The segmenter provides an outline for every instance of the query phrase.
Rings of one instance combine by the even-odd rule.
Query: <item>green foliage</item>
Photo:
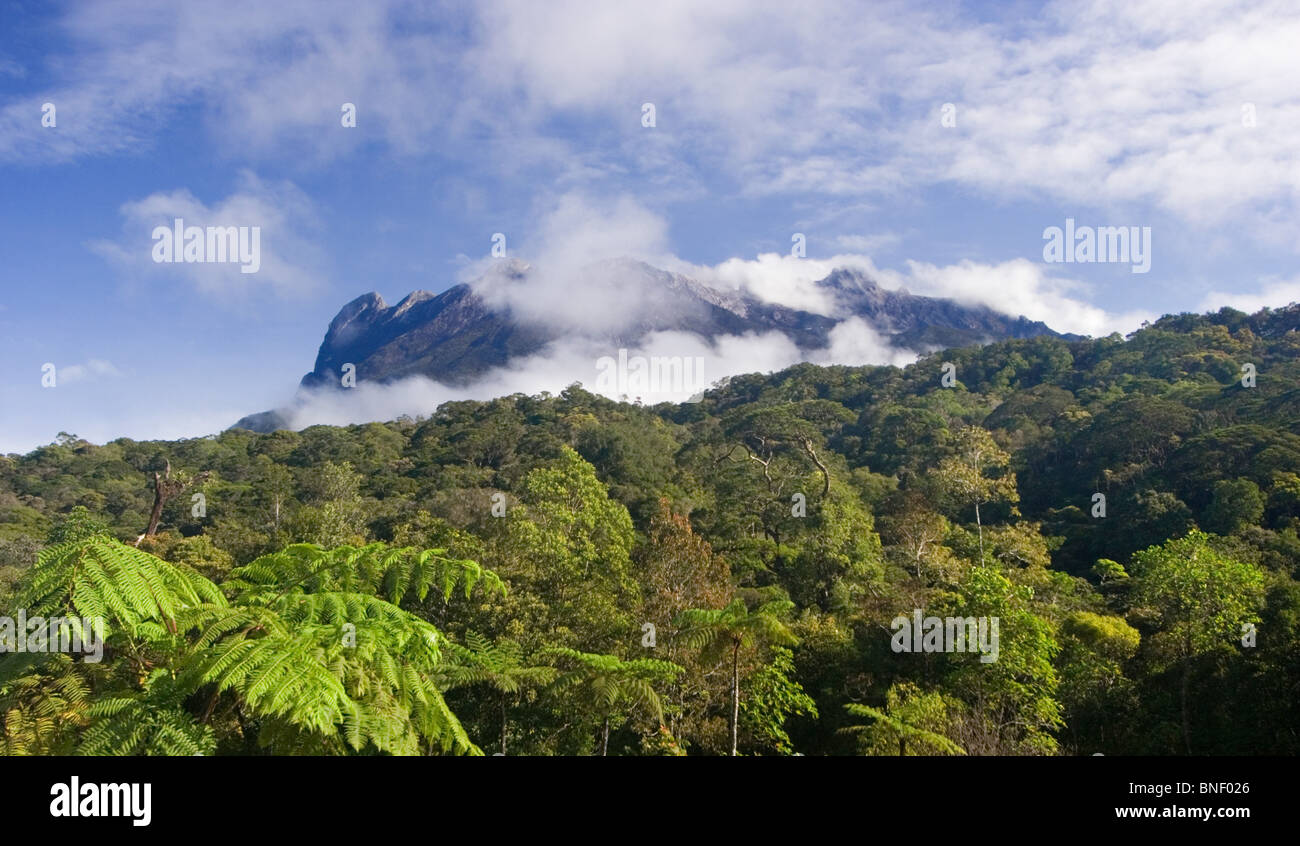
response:
[[[1246,527],[1256,525],[1264,514],[1265,499],[1258,486],[1250,479],[1224,479],[1216,482],[1213,487],[1213,498],[1206,512],[1204,523],[1206,529],[1219,534],[1233,534]]]
[[[952,724],[953,714],[960,711],[962,703],[937,692],[924,692],[911,683],[891,685],[886,695],[886,708],[882,710],[855,703],[846,704],[845,709],[852,716],[872,720],[869,724],[846,727],[842,732],[860,736],[865,755],[965,755],[963,748],[942,733]]]
[[[1136,608],[1148,607],[1155,612],[1160,633],[1167,635],[1181,657],[1233,643],[1238,639],[1244,624],[1258,622],[1257,610],[1263,600],[1264,576],[1256,566],[1229,558],[1214,549],[1210,535],[1195,530],[1187,536],[1134,554],[1132,567],[1135,583],[1133,601]]]
[[[59,616],[65,614],[105,620],[105,637],[119,631],[133,637],[156,637],[162,634],[156,624],[162,624],[171,635],[177,633],[177,616],[185,610],[206,604],[225,606],[225,599],[217,586],[191,569],[169,563],[103,535],[95,534],[47,548],[40,553],[37,563],[25,577],[15,597],[13,606],[27,609],[29,615]]]
[[[95,518],[86,507],[78,505],[73,508],[58,522],[51,529],[46,538],[46,544],[55,545],[80,540],[98,534],[105,533],[109,530],[107,524]]]
[[[1300,753],[1293,726],[1300,680],[1300,331],[1300,307],[1165,317],[1125,339],[1018,339],[933,353],[904,368],[797,365],[779,373],[734,376],[695,403],[648,408],[609,401],[575,386],[551,395],[446,403],[426,418],[262,435],[241,431],[167,443],[118,440],[100,446],[68,434],[27,455],[0,457],[0,614],[103,616],[106,641],[99,665],[62,654],[0,653],[0,738],[9,754],[435,754],[501,746],[512,754],[659,754],[882,753],[952,752],[923,730],[976,754]],[[894,654],[887,627],[901,609],[1001,619],[1000,656]],[[193,515],[185,495],[166,502],[155,536],[139,539],[153,506],[152,472],[170,462],[176,483],[202,478],[210,514]],[[635,661],[665,659],[682,670],[643,679],[660,705],[618,674]],[[1240,385],[1241,363],[1257,365],[1258,387]],[[961,382],[941,388],[942,363],[955,363]]]
[[[793,715],[806,716],[815,719],[818,715],[815,701],[805,693],[801,685],[791,678],[794,674],[793,652],[785,647],[775,647],[772,651],[773,659],[746,678],[746,697],[741,701],[741,726],[758,748],[769,748],[778,754],[788,755],[793,753],[792,743],[785,729],[785,723]]]
[[[656,726],[663,722],[663,704],[655,685],[664,686],[683,670],[679,665],[652,659],[621,660],[615,656],[587,653],[562,647],[554,647],[546,651],[565,667],[552,684],[552,691],[557,694],[571,694],[579,708],[593,714],[602,724],[601,755],[607,754],[610,727],[616,727],[638,712],[648,716]]]
[[[430,623],[377,596],[422,598],[435,586],[445,599],[460,585],[469,596],[477,584],[499,591],[500,580],[473,562],[448,560],[435,550],[390,549],[381,544],[332,550],[300,544],[237,569],[224,592],[199,574],[98,534],[46,549],[21,585],[17,597],[30,614],[102,618],[106,652],[132,656],[138,678],[118,678],[91,702],[76,675],[53,684],[57,699],[34,695],[44,684],[40,659],[31,667],[31,654],[7,654],[0,663],[6,744],[19,750],[42,745],[59,732],[71,706],[87,726],[76,748],[87,754],[205,754],[216,748],[217,734],[209,721],[224,696],[241,734],[252,719],[263,725],[255,743],[284,751],[366,751],[411,755],[431,751],[479,753],[441,697],[439,631]],[[208,698],[201,715],[186,708],[198,697]]]

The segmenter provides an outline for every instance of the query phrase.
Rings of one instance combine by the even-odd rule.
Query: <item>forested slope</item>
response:
[[[1127,338],[1014,340],[936,353],[907,368],[797,366],[776,374],[737,376],[693,404],[649,408],[612,402],[573,386],[560,395],[448,403],[427,419],[265,434],[236,430],[193,441],[89,444],[70,435],[27,455],[0,458],[0,607],[103,611],[109,626],[103,663],[0,655],[0,710],[8,752],[89,751],[249,753],[506,751],[510,754],[728,754],[732,747],[733,682],[740,692],[734,740],[740,754],[1296,754],[1300,661],[1300,306],[1276,311],[1169,316]],[[894,652],[891,619],[925,615],[1000,618],[1000,654]],[[157,487],[166,494],[156,532],[147,534]]]

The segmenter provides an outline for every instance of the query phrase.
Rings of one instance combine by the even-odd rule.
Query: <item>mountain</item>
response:
[[[918,351],[1045,335],[1062,337],[1043,323],[999,313],[988,308],[882,288],[860,270],[841,267],[815,283],[815,290],[835,317],[764,301],[742,290],[724,290],[636,261],[621,259],[592,265],[579,272],[585,282],[608,286],[614,281],[628,292],[626,312],[615,325],[584,334],[613,348],[634,346],[649,333],[663,331],[688,332],[709,340],[723,336],[780,331],[802,350],[819,350],[829,346],[831,330],[845,318],[861,317],[897,348]],[[451,386],[465,386],[517,358],[542,352],[549,344],[572,335],[574,327],[556,327],[553,323],[518,315],[493,292],[502,284],[527,284],[533,269],[521,261],[503,262],[474,284],[458,284],[437,295],[418,289],[390,307],[377,292],[366,293],[344,306],[329,325],[312,370],[301,379],[300,389],[337,388],[345,364],[353,364],[359,377],[384,383],[418,374]],[[266,432],[286,425],[285,414],[273,411],[246,416],[234,427]],[[576,279],[573,288],[584,290]]]

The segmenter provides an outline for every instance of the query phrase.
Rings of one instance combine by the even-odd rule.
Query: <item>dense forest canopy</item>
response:
[[[260,435],[238,429],[191,441],[87,443],[70,434],[25,456],[0,457],[0,612],[103,618],[103,661],[10,650],[0,657],[0,742],[9,754],[369,754],[1296,754],[1300,668],[1300,306],[1283,310],[1168,316],[1126,338],[1014,340],[930,354],[908,368],[798,365],[776,374],[733,377],[693,404],[647,407],[610,401],[574,386],[560,394],[444,404],[428,418]],[[895,651],[891,621],[914,614],[999,620],[998,660],[962,651]]]

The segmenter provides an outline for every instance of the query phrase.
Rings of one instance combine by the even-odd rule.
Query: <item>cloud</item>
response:
[[[1039,21],[984,19],[924,11],[901,4],[874,5],[867,26],[858,4],[831,2],[802,7],[796,15],[779,2],[718,2],[703,14],[696,3],[667,0],[642,9],[595,12],[584,2],[535,4],[502,0],[484,7],[492,21],[476,50],[478,74],[498,91],[520,90],[531,114],[578,112],[630,115],[643,99],[657,103],[659,127],[671,136],[673,151],[733,176],[746,194],[897,194],[923,186],[957,182],[1000,198],[1033,196],[1076,206],[1148,204],[1198,224],[1227,220],[1245,210],[1293,210],[1300,181],[1300,152],[1291,141],[1300,119],[1300,94],[1288,83],[1299,66],[1292,46],[1300,39],[1300,15],[1272,0],[1191,8],[1163,0],[1047,4]],[[956,126],[941,125],[940,106],[956,105]],[[1242,125],[1245,104],[1255,108],[1256,126]],[[647,134],[629,120],[629,143]]]
[[[242,171],[237,191],[209,207],[186,189],[160,192],[124,204],[120,210],[124,219],[122,236],[116,240],[95,240],[88,245],[129,279],[157,283],[181,279],[206,296],[224,301],[269,293],[281,297],[299,297],[316,290],[323,262],[307,231],[316,224],[310,200],[291,183],[265,183],[249,171]],[[246,262],[229,255],[227,262],[156,262],[154,253],[160,242],[152,236],[157,227],[172,229],[176,218],[183,219],[185,227],[247,227],[248,246],[257,246],[256,261]],[[257,266],[256,272],[244,272],[242,268]],[[253,240],[253,226],[258,228],[257,239]]]
[[[109,361],[101,359],[91,358],[86,363],[63,366],[56,369],[57,385],[73,384],[79,382],[98,382],[108,378],[117,378],[123,374]]]
[[[1087,288],[1083,283],[1051,274],[1040,264],[1023,257],[996,264],[988,264],[966,261],[942,267],[923,262],[907,261],[907,273],[890,270],[876,270],[880,283],[888,287],[903,288],[919,295],[950,298],[966,305],[982,305],[1001,313],[1044,322],[1056,331],[1096,336],[1104,336],[1116,331],[1123,333],[1135,330],[1143,320],[1154,319],[1157,315],[1138,310],[1116,313],[1108,312],[1073,294],[1087,294]]]
[[[1266,307],[1277,308],[1300,302],[1300,278],[1284,279],[1266,279],[1260,288],[1253,292],[1226,292],[1214,291],[1205,296],[1198,308],[1203,311],[1216,311],[1225,306],[1252,313]]]
[[[542,352],[513,360],[508,367],[497,368],[469,387],[454,388],[420,376],[384,383],[358,382],[354,389],[301,390],[286,412],[292,429],[318,424],[336,425],[430,414],[443,402],[460,400],[483,400],[519,393],[534,395],[543,391],[556,394],[575,383],[581,383],[585,389],[618,400],[651,404],[686,401],[724,378],[741,373],[778,371],[806,358],[790,339],[779,332],[722,336],[711,342],[693,334],[674,331],[651,333],[638,344],[622,349],[612,343],[572,337],[554,343]],[[620,361],[627,361],[619,380]]]
[[[526,257],[523,262],[505,263],[488,258],[466,264],[461,273],[493,308],[508,309],[518,318],[591,335],[617,334],[653,320],[667,326],[684,306],[671,295],[669,274],[678,274],[720,291],[748,293],[759,300],[834,318],[845,318],[831,292],[816,284],[838,268],[859,269],[883,287],[988,307],[1000,313],[1042,321],[1058,331],[1092,335],[1131,331],[1155,315],[1139,311],[1112,313],[1087,303],[1084,283],[1050,274],[1042,264],[1021,258],[995,264],[967,261],[943,267],[909,260],[904,271],[879,268],[868,254],[843,253],[824,258],[800,258],[789,254],[763,253],[752,259],[732,258],[711,266],[687,262],[669,252],[666,220],[627,195],[603,202],[577,192],[570,192],[539,212],[537,227],[512,254]],[[667,269],[669,275],[625,258]],[[873,363],[891,360],[881,355]]]
[[[527,256],[526,273],[519,264],[499,262],[489,257],[465,266],[460,278],[473,281],[477,292],[494,308],[508,309],[521,320],[590,333],[618,332],[626,329],[647,313],[664,307],[663,281],[642,267],[619,261],[625,257],[652,260],[667,253],[667,221],[628,196],[599,201],[579,192],[569,192],[536,212],[537,222],[518,247],[511,247],[510,234],[506,233],[507,254]]]
[[[809,259],[774,253],[764,253],[751,260],[732,258],[713,266],[678,263],[682,271],[713,287],[747,292],[763,301],[826,316],[837,316],[837,308],[832,295],[814,284],[838,267],[870,267],[869,261],[860,256],[839,255],[826,259]]]
[[[269,4],[254,0],[194,3],[180,15],[166,0],[125,0],[115,4],[75,3],[57,26],[68,47],[54,62],[56,81],[48,88],[0,107],[0,159],[64,161],[81,156],[148,149],[160,129],[183,109],[197,107],[211,134],[234,153],[269,155],[293,148],[293,158],[324,162],[369,140],[381,139],[399,151],[414,152],[448,121],[456,101],[448,82],[455,74],[456,41],[464,35],[446,24],[463,13],[453,4],[419,7],[396,0],[363,5],[347,2],[288,2]],[[50,101],[58,107],[58,129],[40,127],[40,103]],[[345,101],[357,105],[357,130],[344,131],[339,117]]]
[[[902,367],[914,362],[920,356],[914,351],[893,347],[884,336],[862,318],[852,317],[837,324],[830,332],[829,345],[825,350],[813,351],[807,359],[815,363],[829,366],[835,364],[854,366],[886,364]]]
[[[1157,316],[1143,310],[1113,313],[1087,303],[1088,288],[1082,282],[1049,274],[1042,264],[1021,258],[995,264],[966,261],[944,267],[909,259],[903,271],[878,267],[869,255],[841,254],[822,259],[801,258],[773,253],[750,259],[733,258],[712,267],[679,263],[679,267],[707,284],[750,292],[759,299],[832,317],[843,317],[827,292],[814,284],[838,268],[857,268],[882,287],[930,297],[949,298],[966,305],[980,305],[1009,316],[1041,321],[1057,331],[1097,336],[1136,330],[1142,321]]]
[[[633,178],[657,191],[698,192],[700,181],[730,180],[742,195],[901,196],[930,186],[956,184],[998,199],[1030,197],[1068,207],[1137,206],[1206,226],[1251,212],[1269,220],[1294,219],[1300,188],[1300,90],[1295,89],[1300,18],[1283,0],[1251,0],[1230,4],[1134,0],[1048,3],[1032,21],[1010,11],[930,11],[899,2],[862,5],[838,0],[791,9],[777,0],[666,0],[646,5],[498,0],[428,4],[229,0],[177,13],[165,0],[128,0],[119,4],[73,4],[59,24],[63,50],[50,60],[52,84],[0,107],[0,160],[45,161],[146,148],[181,108],[197,107],[211,134],[234,153],[322,163],[373,142],[405,155],[429,151],[496,170],[544,166],[564,186]],[[59,106],[58,129],[40,127],[40,104],[48,100]],[[341,103],[358,106],[357,130],[339,127]],[[640,126],[641,103],[657,104],[655,130]],[[956,106],[956,126],[940,124],[943,103]],[[1281,239],[1285,227],[1270,226],[1246,234]]]

